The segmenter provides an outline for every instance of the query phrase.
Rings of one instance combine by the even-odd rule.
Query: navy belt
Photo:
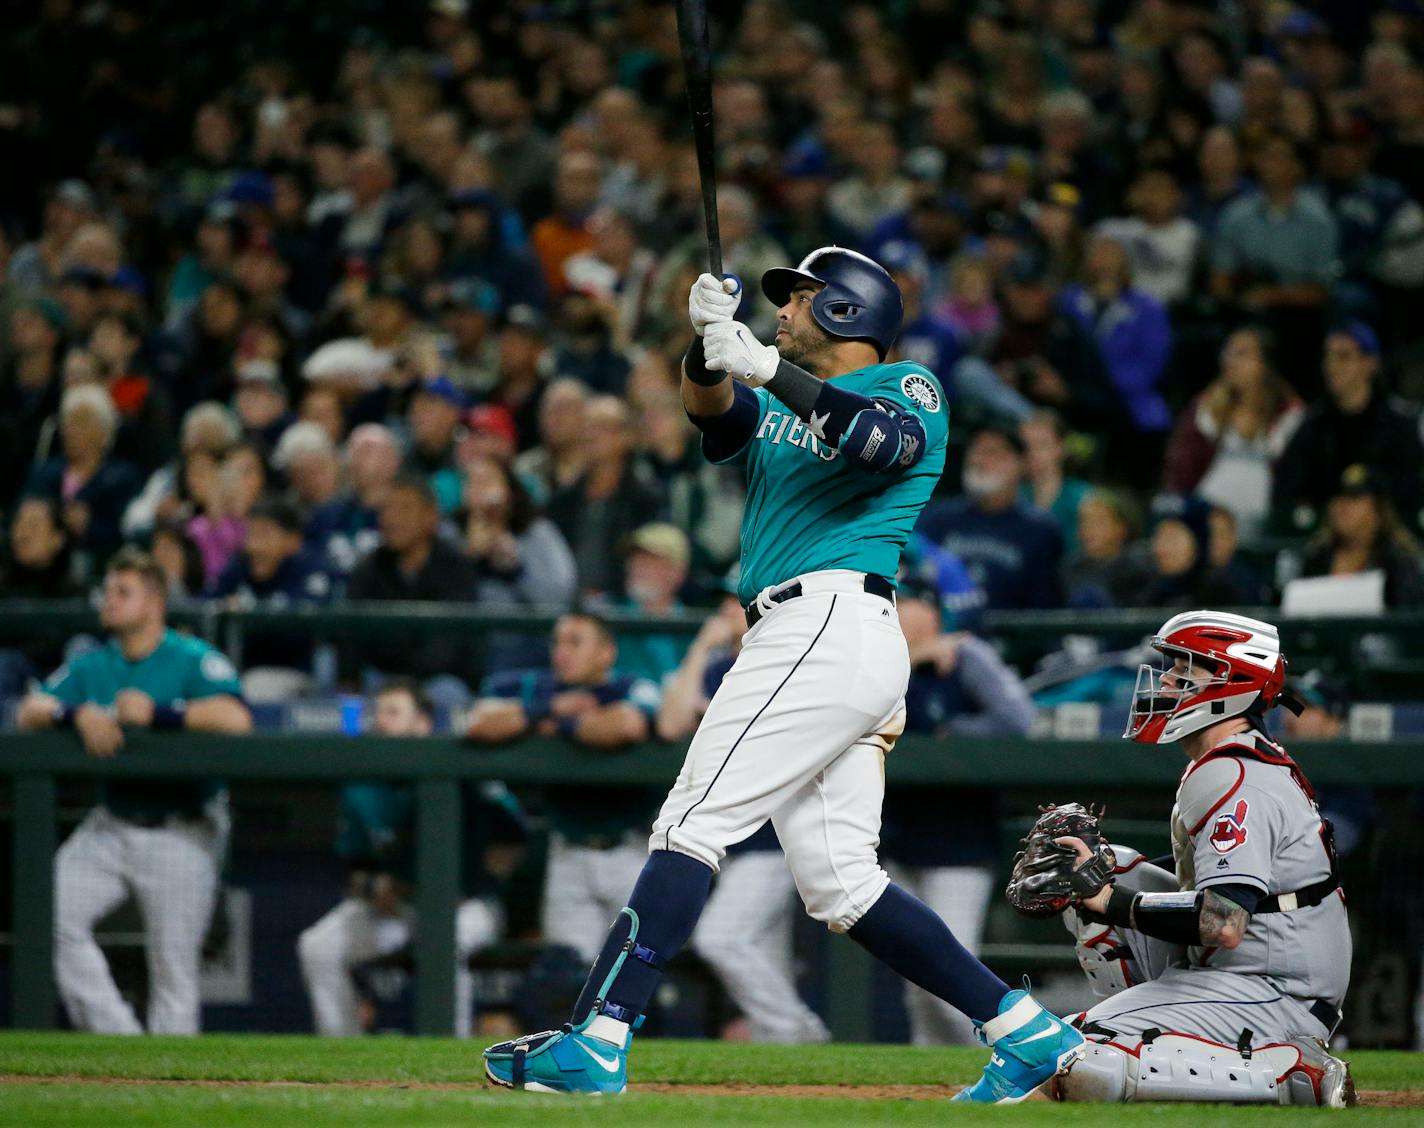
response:
[[[890,580],[882,576],[867,573],[864,578],[864,591],[887,600],[893,604],[895,589]],[[804,595],[800,581],[782,587],[767,597],[770,602],[779,604]],[[754,600],[745,606],[744,610],[749,630],[765,615],[762,608]]]

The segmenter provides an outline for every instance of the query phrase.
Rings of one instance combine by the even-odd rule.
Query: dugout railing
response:
[[[416,908],[420,920],[415,949],[415,1027],[422,1034],[449,1031],[453,1009],[454,924],[462,846],[461,782],[496,778],[517,787],[552,782],[665,786],[677,775],[683,747],[651,744],[613,755],[578,750],[561,741],[536,739],[483,750],[455,740],[327,736],[221,737],[134,732],[121,755],[105,761],[85,756],[73,733],[5,734],[0,740],[0,778],[7,782],[12,830],[11,1021],[16,1028],[49,1028],[58,1018],[52,972],[53,860],[58,838],[58,780],[73,778],[221,778],[268,783],[381,779],[413,782],[416,796]],[[1142,747],[1115,741],[997,740],[905,737],[886,760],[889,783],[1045,790],[1070,788],[1077,793],[1135,789],[1170,795],[1181,769],[1177,756],[1145,754]],[[1424,787],[1424,741],[1310,743],[1305,758],[1312,779],[1320,786]],[[839,1040],[867,1040],[870,1030],[871,965],[857,945],[837,939],[826,947],[826,1019]],[[953,827],[953,811],[945,811],[947,830]]]

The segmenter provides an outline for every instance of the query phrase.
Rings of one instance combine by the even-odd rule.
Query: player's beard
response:
[[[781,358],[814,374],[818,374],[818,370],[833,344],[833,339],[818,326],[809,326],[793,333],[789,329],[776,345]]]

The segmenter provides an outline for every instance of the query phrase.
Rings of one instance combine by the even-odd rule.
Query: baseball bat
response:
[[[681,53],[698,165],[706,228],[709,270],[715,277],[723,277],[722,258],[716,196],[714,133],[709,45],[706,15],[706,0],[678,0],[676,9]]]

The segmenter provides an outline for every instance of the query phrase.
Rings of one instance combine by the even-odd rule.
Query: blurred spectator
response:
[[[169,604],[173,605],[202,595],[206,588],[204,566],[201,551],[185,530],[182,521],[161,521],[153,527],[149,536],[149,552],[166,577]]]
[[[1353,575],[1377,570],[1383,573],[1385,606],[1412,606],[1424,601],[1424,575],[1421,571],[1421,554],[1416,541],[1401,524],[1390,501],[1388,487],[1379,474],[1367,465],[1357,464],[1345,469],[1326,509],[1326,521],[1309,545],[1302,571],[1304,576]]]
[[[1083,206],[1082,193],[1073,185],[1060,180],[1047,186],[1031,212],[1033,231],[1038,240],[1042,243],[1050,265],[1050,273],[1055,279],[1062,280],[1076,276],[1080,270],[1084,245],[1084,234],[1081,221]]]
[[[414,298],[399,284],[388,284],[357,299],[354,310],[356,335],[330,340],[314,351],[302,367],[303,378],[313,383],[328,385],[347,398],[384,389],[383,382],[398,362],[409,364],[410,359],[402,350],[414,343]]]
[[[273,451],[272,462],[274,469],[286,479],[294,499],[304,512],[309,513],[336,500],[341,488],[341,462],[336,448],[325,430],[315,423],[299,422],[291,425],[283,432]]]
[[[534,224],[531,230],[531,242],[540,264],[545,285],[552,299],[562,298],[567,286],[564,268],[567,259],[591,248],[594,239],[588,228],[588,219],[599,194],[602,170],[597,155],[585,149],[573,149],[560,155],[555,169],[552,212]]]
[[[1115,237],[1101,232],[1088,239],[1081,282],[1067,285],[1058,297],[1060,310],[1095,340],[1119,397],[1127,409],[1134,429],[1145,436],[1160,435],[1169,428],[1171,415],[1158,386],[1172,349],[1172,330],[1164,309],[1156,299],[1132,286],[1124,245]],[[1145,452],[1139,449],[1135,456],[1141,458]]]
[[[686,609],[680,596],[688,579],[691,556],[689,539],[678,527],[656,521],[636,529],[627,541],[622,587],[627,607],[642,617],[657,618],[676,614]],[[647,679],[659,685],[679,666],[687,648],[686,635],[681,632],[649,633],[640,631],[618,636],[620,672]]]
[[[166,323],[171,326],[179,324],[190,312],[206,288],[214,283],[231,277],[236,262],[238,241],[241,237],[241,229],[233,204],[220,202],[210,206],[196,226],[193,249],[179,261],[173,271],[164,303]]]
[[[1219,376],[1182,409],[1165,452],[1163,485],[1169,492],[1198,495],[1211,504],[1231,511],[1238,522],[1252,534],[1260,531],[1269,513],[1273,470],[1300,424],[1305,411],[1298,398],[1276,370],[1270,333],[1259,327],[1244,327],[1233,332],[1222,345]]]
[[[1240,541],[1237,517],[1231,509],[1213,505],[1208,515],[1210,533],[1208,555],[1210,574],[1213,582],[1230,594],[1229,604],[1243,606],[1264,606],[1272,601],[1271,592],[1256,569],[1237,553]]]
[[[558,379],[549,384],[540,401],[538,420],[539,444],[518,455],[513,467],[535,494],[536,501],[545,502],[558,491],[576,481],[584,470],[584,425],[589,396],[584,386],[575,379]]]
[[[447,377],[466,395],[483,396],[495,386],[498,370],[498,349],[492,329],[499,306],[499,293],[492,285],[477,278],[459,279],[450,285],[440,321],[449,336],[449,353],[445,365]]]
[[[556,526],[543,515],[520,480],[503,461],[481,455],[465,466],[461,518],[464,551],[476,567],[477,599],[483,605],[566,607],[572,602],[577,582],[573,556]]]
[[[552,363],[557,372],[579,380],[593,391],[623,395],[631,364],[615,339],[614,324],[617,311],[610,297],[581,289],[572,289],[561,301],[558,342],[553,352]]]
[[[992,887],[999,808],[993,792],[980,789],[893,786],[887,789],[881,851],[899,881],[943,916],[961,942],[973,953],[981,945]],[[1034,709],[1025,688],[989,643],[966,632],[944,633],[936,589],[912,582],[902,585],[896,603],[910,658],[911,674],[906,693],[906,732],[985,737],[1027,735],[1033,719]],[[906,986],[906,1006],[910,1018],[912,1042],[920,1045],[972,1041],[972,1026],[959,1013],[916,987]],[[934,830],[947,805],[963,813],[970,823],[966,833],[947,836]]]
[[[161,520],[185,519],[193,515],[194,498],[186,472],[191,456],[202,455],[214,466],[240,438],[240,425],[233,412],[221,404],[208,402],[192,406],[184,416],[180,427],[179,456],[153,472],[143,486],[142,492],[129,503],[123,515],[123,531],[126,538],[142,537]]]
[[[507,410],[514,420],[519,446],[523,449],[533,444],[538,428],[538,406],[548,378],[553,373],[553,352],[548,346],[549,326],[547,318],[532,306],[520,305],[507,308],[498,339],[498,377],[496,385],[487,398],[487,402]]]
[[[94,936],[95,925],[131,896],[136,900],[151,955],[147,1030],[152,1033],[195,1034],[199,1031],[198,955],[213,909],[229,827],[225,787],[219,780],[113,780],[100,783],[99,801],[61,847],[55,859],[55,979],[69,1018],[77,1028],[104,1033],[139,1034],[145,1029],[118,989]],[[125,742],[125,728],[242,733],[250,731],[251,721],[232,662],[204,641],[180,635],[165,626],[166,577],[148,555],[128,548],[112,558],[104,580],[100,622],[112,636],[109,644],[70,660],[21,702],[16,721],[22,729],[74,728],[88,754],[102,759],[120,754]]]
[[[667,516],[673,525],[687,534],[691,544],[693,571],[700,574],[722,574],[737,561],[740,549],[740,531],[745,490],[741,475],[734,469],[713,464],[703,456],[698,433],[689,421],[677,391],[660,391],[645,398],[639,418],[641,446],[636,465],[659,487],[667,502]]]
[[[62,505],[65,526],[75,546],[101,561],[120,545],[123,510],[139,489],[142,481],[133,465],[110,454],[120,418],[105,388],[91,385],[72,388],[64,393],[60,408],[60,435],[62,454],[34,467],[25,486],[25,494],[53,499]]]
[[[988,263],[981,257],[964,254],[955,259],[951,268],[950,290],[942,308],[946,321],[956,333],[963,351],[981,357],[988,354],[996,341],[1000,325],[1000,308],[994,297],[993,276]]]
[[[1057,568],[1063,552],[1062,538],[1052,518],[1018,501],[1025,474],[1026,449],[1018,433],[1006,428],[986,427],[973,434],[966,452],[962,482],[964,497],[929,503],[916,526],[929,540],[961,558],[978,586],[984,590],[990,610],[1048,608],[1059,604]]]
[[[563,266],[566,283],[570,291],[583,295],[597,307],[601,320],[608,328],[613,348],[621,352],[630,348],[636,340],[643,321],[657,261],[653,252],[640,244],[633,218],[615,208],[605,207],[592,214],[588,226],[594,240],[590,249],[570,257]]]
[[[168,395],[155,380],[137,369],[137,360],[143,345],[143,330],[136,317],[106,312],[96,320],[88,345],[89,351],[98,361],[102,379],[120,416],[119,429],[114,441],[114,453],[147,474],[161,465],[172,455],[174,422]]]
[[[610,395],[591,398],[586,408],[583,441],[585,455],[584,470],[575,481],[554,493],[548,505],[548,515],[559,527],[575,556],[581,593],[617,593],[621,584],[618,548],[634,530],[662,510],[662,500],[654,487],[641,480],[632,457],[635,439],[629,410],[623,401]]]
[[[1227,125],[1215,125],[1203,134],[1197,153],[1196,183],[1190,194],[1187,215],[1201,230],[1203,239],[1211,239],[1215,234],[1225,210],[1251,189],[1251,182],[1245,174],[1241,144],[1235,132]]]
[[[20,489],[49,428],[48,422],[57,412],[62,390],[60,350],[67,322],[65,311],[56,301],[44,298],[29,298],[14,307],[7,327],[10,350],[0,372],[0,505],[7,505]]]
[[[866,120],[856,132],[852,155],[855,170],[851,175],[840,180],[829,190],[826,201],[828,213],[861,239],[868,235],[877,222],[887,216],[905,210],[910,202],[910,184],[900,173],[900,151],[891,126],[882,121]]]
[[[317,224],[317,238],[329,256],[337,261],[347,256],[358,256],[372,261],[378,255],[390,233],[401,222],[393,189],[396,181],[395,170],[388,154],[374,145],[356,151],[351,157],[347,170],[347,195]]]
[[[9,260],[8,279],[21,290],[36,294],[49,290],[58,280],[66,264],[65,257],[72,237],[81,227],[95,217],[97,209],[96,199],[92,188],[82,180],[68,178],[57,185],[45,203],[41,231],[35,240],[18,246]]]
[[[347,580],[346,596],[349,601],[440,601],[459,605],[472,602],[477,587],[474,563],[454,546],[438,536],[440,513],[435,495],[425,477],[405,471],[387,485],[379,516],[381,543],[358,561]],[[348,660],[368,682],[393,674],[417,677],[437,704],[456,709],[468,703],[469,692],[461,675],[470,675],[470,655],[463,639],[444,635],[413,634],[399,639],[381,638],[354,642],[347,651]]]
[[[183,412],[196,403],[211,400],[227,402],[232,398],[235,388],[234,362],[240,333],[243,310],[238,289],[228,281],[216,280],[204,289],[195,307],[172,333],[171,351],[166,361],[167,382],[174,389],[176,408]]]
[[[288,395],[276,363],[267,359],[254,357],[240,363],[236,369],[236,389],[233,405],[244,435],[270,449],[274,449],[285,430],[292,424],[294,417],[288,408]]]
[[[1371,466],[1387,480],[1390,499],[1407,529],[1415,528],[1421,506],[1421,468],[1424,462],[1416,410],[1393,402],[1379,381],[1380,342],[1373,330],[1363,322],[1350,322],[1329,331],[1324,352],[1325,397],[1310,406],[1278,463],[1272,490],[1272,509],[1282,527],[1303,531],[1314,525],[1345,470],[1356,463]]]
[[[795,885],[770,821],[748,839],[730,847],[721,864],[712,895],[690,939],[694,951],[712,969],[747,1022],[751,1040],[784,1043],[820,1043],[830,1040],[829,1030],[796,992],[792,955]],[[666,681],[657,720],[657,736],[670,742],[690,738],[739,653],[746,628],[745,612],[734,591],[724,593],[716,611],[707,617],[677,669]]]
[[[1084,497],[1078,509],[1078,531],[1079,551],[1064,561],[1062,575],[1066,605],[1075,608],[1104,608],[1138,605],[1151,576],[1150,565],[1134,543],[1140,524],[1138,513],[1126,493],[1097,487]]]
[[[391,484],[400,470],[402,454],[393,433],[383,425],[373,423],[356,426],[347,440],[343,452],[347,484],[337,497],[316,509],[309,517],[306,532],[307,542],[315,547],[335,573],[345,575],[351,571],[359,559],[379,544],[379,514],[384,505]]]
[[[528,246],[514,244],[506,228],[504,210],[497,196],[485,189],[474,188],[458,191],[449,200],[452,220],[447,269],[456,280],[474,284],[482,283],[492,287],[496,305],[505,309],[520,304],[542,309],[548,305],[548,291],[541,261]]]
[[[1105,221],[1098,230],[1119,240],[1127,254],[1132,288],[1149,296],[1165,307],[1175,306],[1190,297],[1200,249],[1201,233],[1197,224],[1182,214],[1183,194],[1175,174],[1166,167],[1150,167],[1140,171],[1127,196],[1133,215]]]
[[[879,262],[890,272],[900,289],[904,306],[904,319],[889,360],[912,360],[947,379],[962,350],[958,335],[952,324],[935,312],[925,308],[924,299],[929,273],[928,261],[922,252],[908,242],[894,241],[881,248]]]
[[[1065,443],[1066,432],[1061,417],[1050,409],[1041,409],[1019,426],[1018,433],[1025,449],[1025,479],[1019,491],[1020,501],[1049,515],[1055,522],[1062,537],[1065,555],[1072,555],[1078,551],[1078,509],[1091,488],[1087,482],[1067,475],[1066,466],[1068,459]]]
[[[413,390],[406,413],[409,446],[406,456],[406,469],[427,477],[436,495],[442,513],[450,513],[459,507],[461,487],[455,456],[458,432],[465,406],[464,394],[445,376],[423,381]]]
[[[342,786],[336,852],[349,868],[346,897],[298,936],[297,953],[319,1036],[354,1036],[363,1032],[362,1009],[352,974],[358,964],[397,952],[410,941],[416,917],[410,902],[415,879],[414,839],[416,811],[412,785],[362,781]],[[464,898],[456,910],[455,1037],[468,1038],[472,1033],[475,992],[469,957],[500,938],[505,914],[496,893],[518,864],[525,835],[522,813],[510,794],[499,785],[490,785],[466,799]],[[429,737],[434,721],[433,703],[412,680],[396,679],[377,691],[371,703],[371,731],[381,738]]]
[[[326,602],[332,595],[332,584],[318,557],[303,546],[303,516],[297,505],[274,496],[256,503],[247,518],[242,549],[236,553],[206,594],[239,609],[262,607],[278,609]],[[242,657],[244,694],[249,701],[283,701],[311,690],[312,640],[304,631],[245,631]]]
[[[342,444],[347,436],[348,423],[340,394],[334,388],[317,385],[306,388],[300,398],[297,415],[299,421],[316,423],[324,430],[335,444]]]
[[[655,683],[614,672],[619,650],[608,625],[595,616],[578,612],[563,615],[554,626],[550,667],[546,670],[504,672],[487,677],[468,719],[467,738],[481,744],[502,743],[530,733],[564,738],[603,755],[617,754],[649,739],[661,698]],[[599,944],[599,922],[619,911],[646,858],[648,830],[662,793],[641,787],[560,784],[544,787],[543,795],[551,830],[545,884],[541,932],[546,943],[572,946],[583,959],[593,960]]]
[[[82,592],[74,577],[69,538],[58,502],[48,498],[24,498],[14,510],[0,562],[0,590],[9,599],[61,599],[79,596]],[[22,693],[40,670],[52,668],[61,661],[64,639],[42,628],[30,628],[18,645],[0,646],[0,696],[13,697]]]
[[[516,203],[528,221],[546,213],[554,165],[554,147],[549,137],[535,122],[529,99],[525,96],[515,75],[492,70],[480,70],[464,86],[465,99],[476,120],[471,145],[486,158],[496,178],[496,184],[504,198]]]
[[[1154,500],[1151,513],[1150,555],[1152,571],[1142,595],[1142,605],[1152,607],[1235,605],[1241,593],[1232,584],[1232,577],[1216,573],[1212,568],[1211,549],[1210,507],[1198,497],[1164,494]]]
[[[204,561],[206,584],[212,584],[217,581],[244,540],[248,515],[269,484],[269,473],[261,448],[249,440],[243,440],[229,449],[216,469],[216,475],[195,514],[186,524],[185,531],[199,547]]]

